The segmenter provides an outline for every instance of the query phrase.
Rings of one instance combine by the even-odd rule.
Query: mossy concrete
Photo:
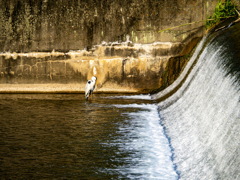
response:
[[[54,84],[59,87],[63,85],[70,87],[69,92],[73,83],[79,88],[72,91],[84,91],[86,80],[91,78],[94,74],[98,78],[96,87],[96,91],[114,91],[145,92],[149,92],[151,89],[159,87],[161,84],[152,80],[160,79],[169,57],[159,56],[152,56],[156,50],[151,45],[150,54],[143,54],[144,52],[140,47],[116,46],[100,46],[96,48],[96,50],[90,53],[87,51],[72,51],[68,53],[60,53],[56,52],[46,53],[6,53],[0,54],[0,84],[4,84],[8,86],[11,84],[17,84],[21,87],[25,84],[32,84],[33,86],[43,84],[43,87],[51,87],[50,84]],[[5,92],[7,91],[0,87],[0,92]],[[118,56],[117,53],[122,53],[122,56]]]
[[[209,0],[205,1],[199,0],[146,0],[127,0],[117,1],[113,0],[107,1],[101,0],[97,1],[91,0],[61,0],[57,1],[53,0],[0,0],[0,52],[10,51],[11,52],[21,52],[52,51],[53,49],[66,52],[70,50],[77,50],[86,48],[90,48],[94,45],[100,44],[103,41],[109,42],[118,41],[126,41],[126,36],[129,35],[130,39],[133,43],[151,43],[159,41],[162,42],[182,42],[190,36],[200,36],[204,34],[204,29],[198,30],[203,27],[204,22],[190,25],[159,33],[159,31],[170,27],[202,20],[206,20],[207,15],[212,13],[218,0]]]
[[[204,22],[192,24],[192,25],[180,27],[159,33],[161,30],[188,23],[205,20],[208,14],[212,14],[214,10],[217,0],[190,0],[127,0],[117,1],[113,0],[107,1],[101,0],[97,1],[91,0],[33,0],[0,0],[0,83],[6,87],[11,85],[18,84],[22,86],[25,84],[41,85],[52,84],[69,86],[69,92],[71,89],[71,85],[74,84],[80,89],[84,89],[86,81],[93,75],[97,75],[98,79],[97,84],[97,91],[110,91],[148,92],[162,86],[162,76],[168,60],[174,57],[179,57],[188,54],[205,33]]]

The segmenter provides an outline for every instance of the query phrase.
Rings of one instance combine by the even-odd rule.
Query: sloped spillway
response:
[[[198,57],[197,63],[193,68],[182,85],[174,94],[158,104],[162,123],[166,129],[166,133],[169,137],[174,153],[174,162],[180,175],[180,179],[239,179],[240,177],[240,95],[240,30],[240,23],[234,26],[212,35],[212,39],[208,39],[204,49],[199,49],[194,58]],[[153,96],[156,99],[161,98],[162,92]]]

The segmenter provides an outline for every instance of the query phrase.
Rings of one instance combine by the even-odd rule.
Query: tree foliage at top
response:
[[[225,19],[231,17],[237,17],[238,15],[236,11],[236,5],[232,0],[228,0],[222,1],[223,0],[218,0],[218,2],[215,8],[214,14],[212,16],[208,16],[206,23],[206,28],[209,29],[216,25],[223,19]]]

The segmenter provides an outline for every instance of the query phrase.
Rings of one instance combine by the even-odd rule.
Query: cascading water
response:
[[[161,122],[166,129],[166,133],[169,137],[174,153],[174,162],[180,175],[180,179],[205,179],[209,180],[216,179],[240,179],[240,95],[239,97],[240,84],[240,23],[234,26],[217,33],[210,41],[208,38],[208,43],[202,51],[198,50],[199,55],[197,63],[192,69],[182,86],[171,96],[158,104],[161,118]],[[161,98],[162,94],[161,92],[153,96],[154,99]]]

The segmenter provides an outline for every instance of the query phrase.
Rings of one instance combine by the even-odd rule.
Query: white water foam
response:
[[[103,97],[101,98],[112,99],[140,99],[147,100],[151,100],[151,96],[149,95],[132,95],[128,96],[113,96]]]
[[[239,131],[240,127],[240,112],[239,89],[239,85],[234,77],[226,76],[224,71],[219,65],[218,60],[224,58],[228,58],[227,54],[223,58],[222,54],[229,51],[227,45],[217,46],[213,43],[205,48],[197,63],[180,89],[172,96],[159,104],[161,119],[163,124],[166,128],[166,132],[171,139],[171,144],[174,150],[174,161],[180,174],[180,179],[194,179],[199,180],[206,179],[210,180],[221,179],[225,180],[240,179],[240,174],[239,166],[240,158],[240,135]]]
[[[157,106],[153,104],[131,104],[127,105],[114,105],[114,107],[119,108],[137,108],[141,109],[137,112],[125,113],[121,114],[129,117],[132,125],[130,126],[123,126],[118,129],[122,132],[127,132],[128,137],[122,141],[115,143],[121,144],[121,148],[128,150],[132,150],[139,151],[142,157],[138,158],[134,157],[131,159],[126,159],[126,161],[130,161],[134,160],[136,165],[132,165],[131,167],[119,167],[118,172],[124,175],[128,175],[128,178],[132,179],[136,178],[135,174],[141,174],[140,179],[153,179],[170,180],[174,180],[179,179],[175,169],[174,165],[172,161],[172,155],[170,146],[167,138],[165,135],[163,127],[160,124],[159,114],[158,113]]]

